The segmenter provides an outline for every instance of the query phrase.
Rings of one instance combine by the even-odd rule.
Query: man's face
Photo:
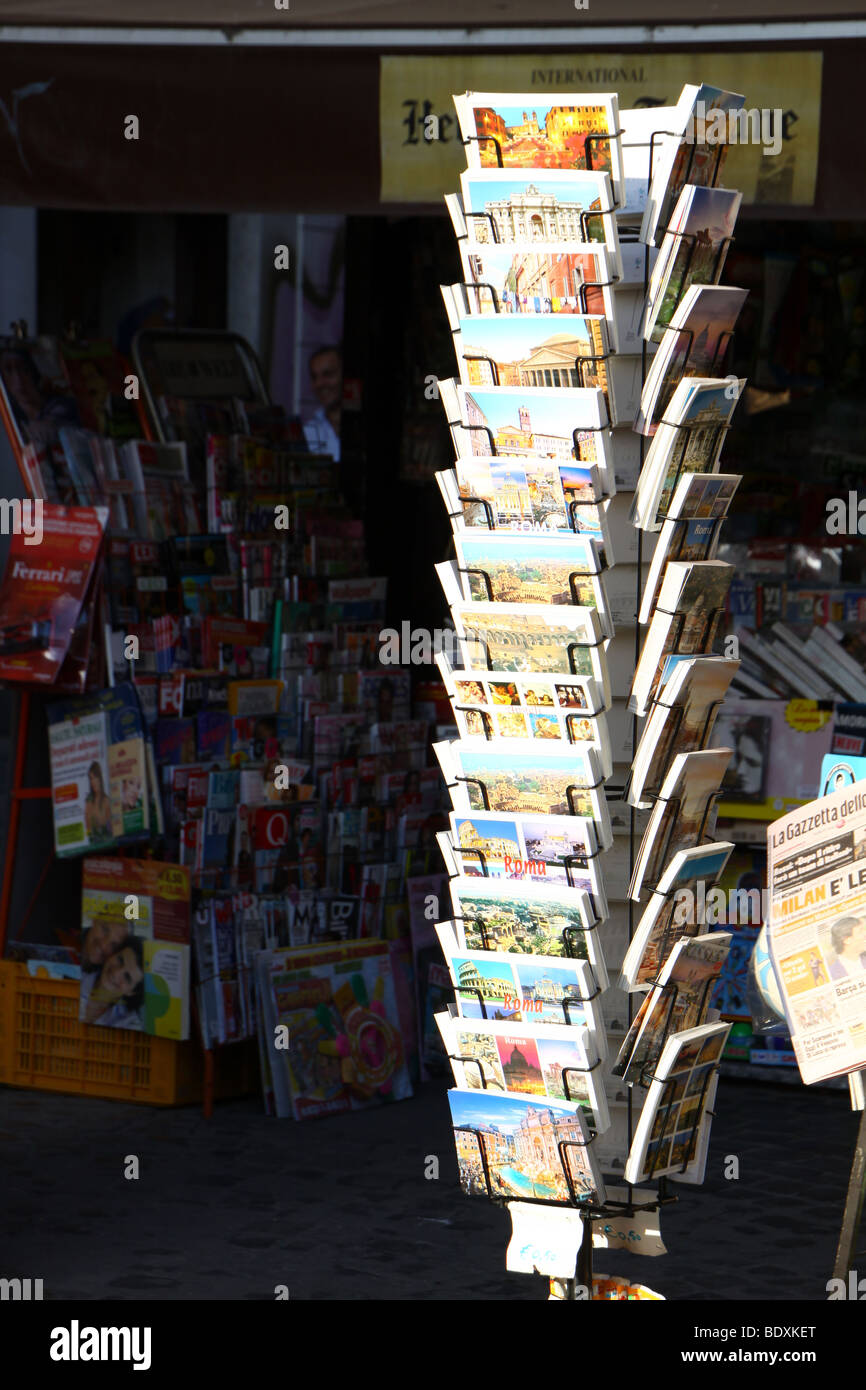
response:
[[[335,350],[317,354],[310,363],[310,375],[313,392],[325,410],[336,409],[342,402],[342,365],[340,355]]]

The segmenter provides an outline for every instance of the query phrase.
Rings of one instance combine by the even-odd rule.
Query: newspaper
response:
[[[780,986],[785,1012],[803,1082],[807,1085],[866,1066],[866,783],[860,782],[785,814],[767,829],[770,903],[769,942],[771,959]]]

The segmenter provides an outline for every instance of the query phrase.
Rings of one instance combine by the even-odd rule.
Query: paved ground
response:
[[[195,1108],[168,1111],[0,1088],[0,1168],[4,1173],[0,1242],[0,1276],[43,1278],[46,1299],[272,1300],[276,1284],[287,1284],[292,1300],[532,1300],[548,1295],[541,1277],[506,1274],[503,1261],[511,1223],[505,1212],[459,1193],[444,1092],[430,1084],[414,1099],[391,1108],[302,1124],[265,1118],[254,1099],[220,1103],[211,1122]],[[721,1082],[706,1185],[683,1190],[681,1201],[664,1214],[662,1229],[670,1254],[655,1260],[618,1254],[601,1257],[603,1270],[636,1276],[671,1299],[825,1300],[856,1127],[845,1093],[729,1081]],[[122,1176],[127,1155],[138,1156],[141,1176],[132,1182]],[[740,1180],[724,1180],[724,1157],[739,1156]],[[425,1159],[440,1156],[440,1180],[424,1179]]]

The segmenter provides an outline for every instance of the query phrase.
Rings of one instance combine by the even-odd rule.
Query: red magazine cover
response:
[[[46,503],[42,505],[42,538],[38,546],[20,531],[11,535],[6,569],[0,589],[0,680],[52,685],[64,661],[102,548],[108,515],[108,508],[66,507]]]

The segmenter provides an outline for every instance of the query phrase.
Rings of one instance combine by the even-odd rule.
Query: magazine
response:
[[[731,1023],[710,1023],[672,1035],[665,1044],[637,1126],[625,1168],[625,1181],[635,1184],[668,1174],[679,1180],[702,1182],[708,1135],[708,1114],[712,1109],[718,1065],[731,1028]]]
[[[149,860],[90,857],[83,862],[80,1021],[102,1027],[122,1028],[181,1041],[189,1036],[190,881],[188,872],[178,865]]]
[[[595,1065],[598,1060],[591,1036],[578,1027],[553,1027],[538,1030],[532,1025],[467,1019],[444,1012],[435,1017],[449,1057],[456,1086],[462,1090],[483,1090],[498,1094],[515,1094],[578,1103],[593,1133],[608,1129],[609,1119],[606,1096]]]
[[[812,800],[821,787],[823,763],[833,740],[832,703],[820,701],[736,698],[729,701],[717,718],[713,734],[713,743],[723,742],[734,751],[723,784],[723,796],[719,804],[719,813],[739,820],[750,821],[773,820],[780,814]]]
[[[642,392],[640,406],[634,427],[641,434],[654,435],[660,422],[665,420],[675,390],[682,378],[701,377],[721,366],[740,311],[748,292],[740,288],[692,284],[684,294],[672,317],[661,344],[653,358]]]
[[[638,482],[631,510],[631,518],[634,525],[644,530],[655,531],[660,529],[672,510],[673,497],[683,474],[714,474],[718,467],[726,430],[745,385],[745,379],[690,376],[679,381],[664,418],[652,438]]]
[[[600,989],[608,988],[607,971],[595,928],[597,924],[592,899],[585,891],[532,881],[495,881],[478,877],[458,876],[449,882],[456,936],[461,949],[511,951],[548,956],[566,956],[589,961]]]
[[[679,138],[663,139],[653,160],[651,185],[641,226],[640,241],[654,245],[668,226],[675,206],[685,185],[708,187],[719,184],[727,151],[727,140],[718,137],[717,126],[723,123],[727,134],[727,117],[735,115],[744,105],[745,97],[704,84],[688,84],[683,88],[670,124],[666,123],[664,129]],[[711,134],[712,144],[706,141]]]
[[[0,593],[0,680],[46,685],[55,683],[68,653],[88,590],[99,564],[108,516],[108,508],[68,507],[38,502],[23,504],[26,525],[15,527],[10,537],[6,566]]]
[[[665,668],[665,676],[644,727],[632,767],[626,798],[629,804],[638,807],[650,806],[659,793],[666,774],[674,756],[707,747],[712,738],[721,703],[740,664],[732,658],[707,656],[670,658]],[[718,741],[732,743],[727,736]]]
[[[4,412],[20,450],[29,445],[44,449],[43,462],[51,477],[53,500],[66,500],[66,471],[60,463],[62,452],[59,447],[58,432],[62,426],[79,426],[81,422],[77,402],[68,382],[56,338],[44,335],[34,338],[0,336],[0,388]]]
[[[631,1025],[612,1069],[612,1074],[621,1077],[627,1085],[649,1086],[668,1035],[699,1026],[706,1020],[714,984],[720,973],[730,948],[731,936],[730,932],[715,932],[694,937],[683,937],[673,946],[660,970],[657,980],[646,995]]]
[[[738,191],[721,188],[688,185],[683,188],[673,212],[652,272],[643,326],[643,335],[647,341],[660,342],[680,299],[691,284],[715,284],[720,279],[730,241],[733,237],[742,194]]]
[[[563,606],[524,605],[479,602],[453,606],[452,615],[459,638],[465,667],[470,672],[505,671],[572,676],[593,680],[601,690],[605,706],[610,702],[609,674],[596,610]]]
[[[722,874],[734,848],[732,842],[716,842],[678,852],[668,863],[638,922],[624,958],[618,983],[621,989],[628,992],[648,987],[656,980],[672,949],[681,938],[699,935],[705,925],[707,895]]]
[[[628,706],[632,712],[645,716],[668,671],[667,662],[673,656],[688,656],[711,651],[724,610],[726,596],[734,572],[732,566],[724,562],[712,560],[700,562],[668,562],[659,592],[658,602],[652,617],[634,676]]]
[[[274,1040],[281,1028],[286,1028],[292,1046],[280,1049],[271,1040],[267,1055],[278,1116],[304,1119],[368,1108],[372,1105],[404,1099],[412,1094],[401,1030],[391,956],[384,941],[364,941],[310,949],[304,947],[259,952],[255,964],[263,1037]]]
[[[150,814],[147,795],[147,739],[143,716],[134,685],[123,682],[112,689],[49,705],[47,712],[55,851],[60,858],[147,837],[150,832]]]
[[[473,238],[460,240],[459,248],[472,311],[478,314],[562,314],[579,313],[602,316],[606,322],[612,351],[619,347],[615,334],[614,301],[607,253],[600,247],[576,249],[573,243],[566,240],[541,242],[528,240],[499,245]]]
[[[728,748],[713,748],[679,755],[674,758],[654,807],[640,847],[629,890],[629,897],[634,900],[640,899],[642,888],[656,889],[667,860],[681,850],[691,848],[713,832],[715,821],[715,797],[720,787],[732,750]]]
[[[542,740],[566,744],[587,743],[595,750],[603,778],[610,778],[612,771],[612,754],[607,722],[600,709],[601,695],[592,682],[575,678],[569,681],[515,673],[469,673],[453,669],[444,653],[439,653],[437,661],[451,703],[458,732],[464,738],[475,736],[505,740]]]
[[[501,1095],[493,1092],[450,1089],[448,1095],[455,1138],[461,1186],[465,1194],[514,1198],[538,1197],[550,1202],[599,1204],[604,1202],[604,1189],[580,1107],[560,1101],[554,1105],[512,1095]]]
[[[592,748],[584,744],[575,744],[564,750],[545,744],[534,744],[530,751],[506,750],[486,739],[466,739],[435,743],[433,747],[449,789],[452,804],[457,812],[484,810],[564,816],[573,815],[594,822],[597,844],[604,850],[610,846],[612,838],[610,818],[599,765]]]
[[[866,787],[857,782],[777,818],[767,831],[770,914],[768,927],[769,951],[802,1080],[807,1085],[866,1067],[866,1030],[863,1023],[866,994]]]
[[[618,99],[616,93],[576,95],[557,94],[553,103],[538,103],[538,94],[468,92],[463,96],[453,96],[462,136],[466,146],[469,171],[481,169],[542,176],[561,169],[582,189],[591,187],[588,180],[575,179],[575,171],[603,171],[610,184],[607,197],[596,195],[604,212],[622,204],[623,182],[621,142],[618,121]],[[523,235],[531,234],[533,221],[520,230]],[[464,207],[469,208],[464,191]]]
[[[480,811],[469,816],[451,812],[450,819],[453,852],[461,872],[467,876],[562,884],[590,893],[597,918],[604,919],[607,911],[594,824],[576,817],[511,815]]]
[[[830,750],[824,756],[821,766],[819,795],[824,796],[829,794],[866,777],[866,705],[848,702],[835,705],[833,720]]]
[[[715,558],[722,520],[725,516],[741,479],[739,475],[686,473],[681,476],[667,512],[667,517],[657,541],[643,592],[638,620],[641,625],[648,624],[658,603],[660,588],[667,563],[671,561],[696,562]]]
[[[577,464],[597,465],[605,496],[615,493],[613,451],[604,396],[600,390],[587,388],[565,392],[556,388],[525,386],[466,386],[451,380],[438,381],[439,394],[451,432],[456,456],[494,456],[501,459],[539,457],[554,461],[559,467]]]

